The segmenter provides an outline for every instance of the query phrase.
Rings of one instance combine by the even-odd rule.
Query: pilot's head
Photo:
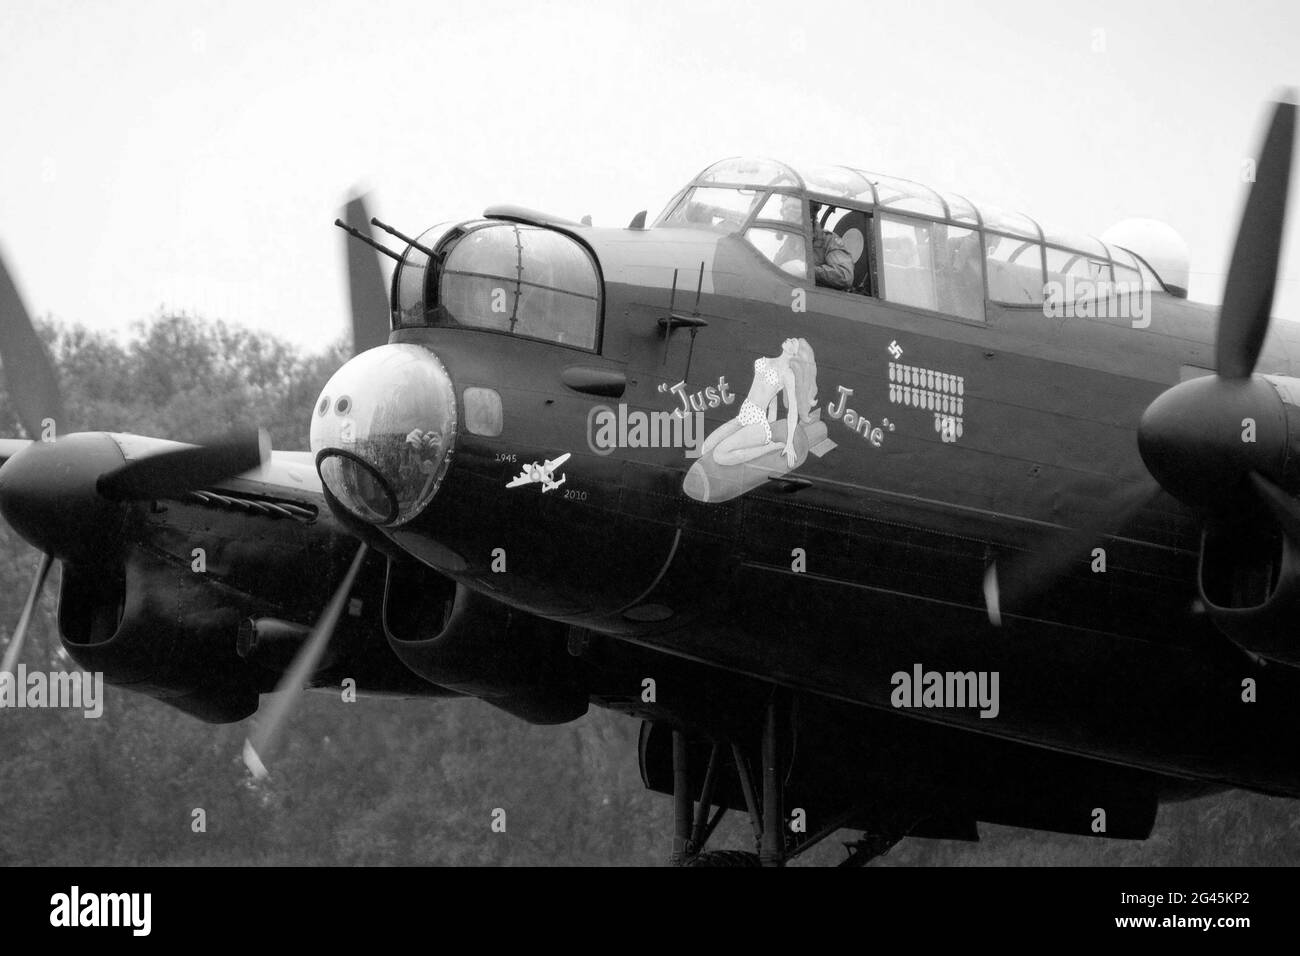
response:
[[[784,195],[781,201],[781,217],[784,222],[801,223],[803,213],[801,197],[790,195]]]

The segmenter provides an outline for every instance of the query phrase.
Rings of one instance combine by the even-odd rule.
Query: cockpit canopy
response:
[[[920,267],[966,254],[964,247],[983,247],[989,299],[1017,304],[1043,302],[1043,284],[1071,277],[1151,287],[1185,295],[1185,283],[1167,281],[1128,248],[1087,235],[1045,226],[1026,215],[975,203],[958,194],[937,191],[919,183],[844,166],[792,166],[769,158],[729,158],[707,168],[673,199],[655,222],[656,226],[705,229],[741,235],[778,267],[798,273],[806,257],[789,251],[813,235],[804,206],[805,200],[830,208],[862,211],[880,219],[883,268],[897,267],[894,287],[916,286],[905,270]],[[853,257],[858,259],[865,237],[837,228],[846,244],[860,243]],[[934,309],[934,303],[910,302]],[[828,227],[825,216],[815,226]]]
[[[597,348],[601,309],[601,285],[596,263],[582,243],[564,233],[532,224],[494,219],[438,224],[421,235],[405,254],[394,278],[393,313],[395,327],[450,325],[495,331],[587,350]],[[426,251],[434,253],[433,269]]]

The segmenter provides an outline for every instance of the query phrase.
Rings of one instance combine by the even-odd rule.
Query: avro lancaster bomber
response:
[[[348,207],[356,353],[330,380],[311,410],[310,451],[269,451],[254,429],[193,446],[120,433],[68,433],[53,369],[7,276],[0,285],[0,341],[8,385],[30,441],[4,441],[0,512],[43,556],[25,618],[52,561],[62,562],[57,621],[64,648],[81,666],[209,722],[237,722],[257,712],[262,693],[355,682],[360,692],[431,698],[475,696],[534,724],[573,721],[595,704],[642,720],[639,760],[645,785],[675,799],[675,863],[779,865],[837,830],[858,831],[846,862],[861,864],[905,836],[976,840],[979,821],[1110,838],[1145,839],[1161,803],[1229,788],[1300,797],[1300,641],[1300,337],[1270,319],[1291,163],[1295,105],[1276,105],[1246,205],[1221,307],[1188,303],[1188,251],[1171,228],[1137,219],[1093,238],[896,178],[844,167],[799,168],[772,160],[728,159],[703,170],[655,219],[609,229],[509,205],[409,236]],[[245,757],[265,774],[292,693],[259,714]],[[748,816],[755,843],[737,852],[709,848],[711,834],[727,811]],[[377,255],[397,262],[386,296]]]

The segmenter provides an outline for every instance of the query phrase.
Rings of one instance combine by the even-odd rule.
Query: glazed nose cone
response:
[[[434,497],[450,462],[456,434],[457,412],[454,388],[445,367],[431,350],[412,344],[386,344],[357,355],[337,371],[324,388],[314,408],[310,441],[322,481],[336,500],[356,518],[378,525],[401,525],[418,515]]]

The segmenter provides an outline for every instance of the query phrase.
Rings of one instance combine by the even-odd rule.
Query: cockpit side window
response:
[[[882,215],[880,219],[881,228],[883,296],[886,300],[975,320],[984,319],[984,283],[980,237],[976,231],[941,222]]]
[[[765,191],[749,188],[707,187],[694,187],[686,192],[671,211],[661,219],[658,226],[711,229],[730,234],[735,232],[744,226]]]
[[[799,195],[772,193],[763,203],[757,214],[756,219],[769,223],[782,223],[790,225],[797,231],[802,231],[805,215],[804,203]]]
[[[1061,303],[1095,299],[1099,292],[1108,296],[1111,279],[1111,266],[1108,260],[1094,258],[1082,252],[1048,246],[1045,251],[1046,265],[1046,295],[1050,299]]]
[[[931,240],[931,224],[926,221],[902,219],[890,216],[881,216],[882,286],[883,297],[889,301],[930,310],[938,309],[933,272],[934,265]]]
[[[985,251],[989,298],[996,302],[1017,305],[1033,304],[1040,305],[1044,302],[1044,250],[1042,244],[1019,237],[985,232]]]
[[[801,279],[808,280],[808,260],[806,239],[800,226],[797,231],[791,228],[775,228],[757,224],[746,231],[745,238],[755,249],[776,266],[786,272]]]
[[[981,321],[985,319],[984,305],[985,301],[984,277],[982,267],[983,255],[980,234],[974,230],[937,222],[932,229],[939,256],[935,272],[940,311],[967,319]]]
[[[808,280],[809,272],[805,224],[806,212],[804,201],[799,195],[773,192],[761,205],[751,225],[743,236],[755,249],[778,268],[798,278]]]

